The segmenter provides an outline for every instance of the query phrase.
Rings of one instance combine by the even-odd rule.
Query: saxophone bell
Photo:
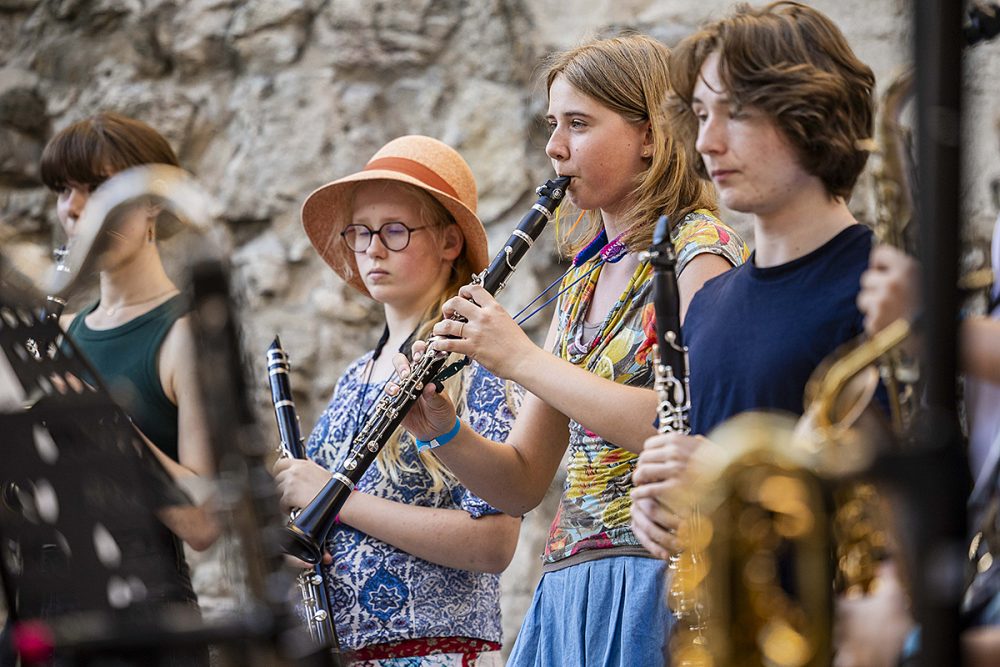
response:
[[[690,482],[680,496],[686,505],[699,507],[699,522],[686,538],[699,549],[703,565],[697,569],[678,568],[679,585],[707,607],[701,646],[692,641],[681,642],[673,664],[694,666],[750,664],[795,665],[823,665],[832,662],[832,621],[833,599],[829,515],[823,479],[816,474],[816,452],[800,445],[793,416],[751,411],[732,418],[713,430],[690,458]]]

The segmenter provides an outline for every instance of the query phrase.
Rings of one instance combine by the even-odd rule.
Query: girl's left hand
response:
[[[540,350],[489,292],[479,285],[466,285],[460,289],[459,296],[449,299],[442,308],[445,319],[434,326],[433,334],[444,337],[433,342],[435,349],[466,355],[500,378],[517,381],[518,366],[528,363],[532,355]],[[456,314],[465,318],[465,322],[449,319]]]
[[[322,489],[331,480],[331,473],[313,461],[301,459],[283,458],[277,460],[273,466],[273,470],[276,483],[281,494],[280,502],[283,510],[287,511],[293,508],[302,508],[309,504]]]
[[[430,383],[422,388],[420,397],[403,418],[401,424],[409,433],[422,440],[430,440],[450,431],[454,424],[457,415],[455,407],[446,393],[437,391],[436,383]],[[392,359],[396,374],[402,379],[410,373],[411,367],[404,354],[398,353]],[[417,341],[412,348],[413,361],[419,360],[424,353],[427,345],[424,341]],[[386,393],[394,397],[399,391],[399,385],[391,379],[385,386]]]

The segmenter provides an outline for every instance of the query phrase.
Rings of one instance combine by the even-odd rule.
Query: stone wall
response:
[[[57,238],[53,197],[38,184],[38,157],[48,137],[67,124],[104,108],[147,120],[169,138],[183,162],[216,198],[216,223],[227,232],[248,349],[257,361],[257,404],[263,426],[270,427],[261,363],[264,347],[279,332],[295,366],[293,382],[303,423],[312,424],[345,364],[372,345],[378,334],[378,314],[326,269],[299,228],[298,209],[307,194],[322,183],[355,170],[384,142],[404,133],[429,133],[456,147],[469,160],[480,187],[480,210],[495,249],[532,200],[531,189],[550,175],[541,120],[546,97],[536,78],[544,54],[622,27],[636,27],[672,44],[703,20],[728,9],[729,0],[592,0],[566,3],[552,0],[247,0],[0,0],[0,236],[5,252],[37,279]],[[968,55],[965,227],[970,249],[982,247],[996,213],[989,186],[999,170],[995,109],[1000,108],[1000,44],[974,48]],[[909,58],[909,3],[902,0],[824,0],[812,3],[839,22],[862,58],[871,64],[881,84],[893,78]],[[505,580],[505,625],[512,638],[538,575],[538,560],[556,494],[551,493],[542,507],[526,516],[520,548]],[[510,306],[524,303],[557,272],[551,240],[529,255],[531,266],[520,271],[502,300]],[[872,195],[867,178],[851,206],[865,219],[871,219]],[[739,216],[726,216],[745,229]]]

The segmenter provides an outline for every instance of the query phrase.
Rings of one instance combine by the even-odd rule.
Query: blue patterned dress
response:
[[[326,547],[334,554],[334,565],[325,573],[336,629],[342,648],[351,650],[375,644],[428,637],[468,637],[501,642],[499,575],[454,569],[433,564],[343,524],[337,524]],[[365,384],[365,368],[372,356],[370,352],[353,363],[339,380],[330,402],[317,423],[307,443],[307,456],[329,470],[336,470],[345,457],[354,436],[382,392],[384,382]],[[419,461],[412,437],[406,432],[401,439],[402,466],[416,472],[401,471],[398,484],[373,464],[355,487],[359,491],[402,503],[433,508],[462,509],[474,518],[500,512],[453,480],[441,490],[431,491],[431,478]],[[464,421],[480,434],[494,441],[505,442],[514,417],[504,382],[474,363],[464,373],[465,398],[459,410]]]

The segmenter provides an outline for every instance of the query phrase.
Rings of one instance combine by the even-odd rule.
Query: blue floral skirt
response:
[[[673,618],[666,606],[665,563],[656,559],[633,556],[617,556],[582,563],[544,574],[537,588],[508,661],[508,667],[562,667],[568,665],[583,667],[659,667],[665,663],[665,650]]]

